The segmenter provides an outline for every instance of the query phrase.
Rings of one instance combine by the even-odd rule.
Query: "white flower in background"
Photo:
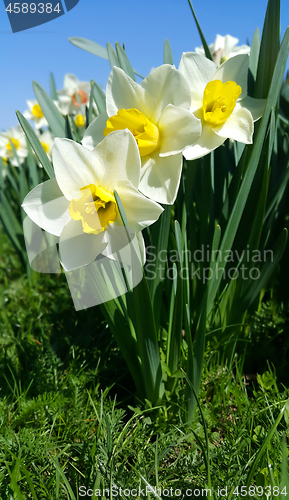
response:
[[[19,128],[12,127],[6,132],[0,133],[0,157],[4,158],[5,163],[9,158],[10,163],[14,166],[18,166],[20,162],[23,163],[28,154],[26,139],[24,132]],[[17,154],[18,158],[14,155],[13,148],[11,142],[13,144]]]
[[[23,114],[23,115],[27,120],[31,120],[34,122],[36,130],[49,125],[48,124],[46,118],[45,118],[40,106],[36,100],[27,100],[28,110],[26,110]]]
[[[52,147],[54,143],[55,138],[53,134],[48,130],[46,130],[42,133],[37,133],[38,138],[41,143],[42,146],[49,159],[51,160],[51,157]]]
[[[137,190],[140,174],[140,158],[135,140],[129,130],[113,132],[92,151],[71,140],[56,138],[52,153],[53,163],[56,177],[45,182],[34,188],[25,198],[22,206],[32,221],[46,231],[60,237],[59,246],[62,264],[66,271],[76,269],[93,262],[100,253],[109,257],[119,248],[119,227],[124,234],[123,224],[114,197],[114,189],[118,193],[124,208],[130,229],[136,233],[155,222],[163,211],[161,206],[145,197]]]
[[[106,92],[106,112],[100,114],[90,125],[85,132],[82,144],[89,149],[92,149],[113,131],[118,130],[129,129],[135,138],[141,159],[141,173],[140,182],[138,187],[141,192],[150,198],[161,203],[172,204],[175,200],[179,185],[182,167],[182,152],[186,146],[194,143],[200,135],[201,127],[200,120],[190,113],[190,89],[184,77],[172,65],[164,65],[155,69],[144,79],[140,85],[135,82],[120,68],[114,67],[108,80]]]
[[[218,147],[228,138],[247,144],[251,144],[254,130],[254,121],[258,120],[262,115],[265,103],[265,99],[253,99],[247,95],[247,79],[249,59],[248,55],[238,55],[225,61],[220,67],[202,55],[194,53],[183,53],[181,60],[179,70],[186,78],[189,84],[191,92],[191,112],[202,121],[202,132],[200,137],[194,145],[186,148],[183,154],[189,160],[204,156]]]
[[[74,112],[78,112],[81,105],[88,104],[89,99],[90,83],[88,82],[80,82],[76,76],[72,74],[66,74],[64,80],[64,89],[57,91],[58,100],[60,112],[64,115],[73,113]]]
[[[222,36],[217,34],[216,38],[214,43],[209,45],[210,51],[213,57],[214,62],[219,66],[221,64],[226,60],[238,54],[250,54],[250,46],[246,45],[237,46],[239,40],[231,35]],[[205,55],[205,52],[203,46],[195,48],[195,52],[200,54]]]

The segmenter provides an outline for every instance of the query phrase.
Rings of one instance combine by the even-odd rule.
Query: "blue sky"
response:
[[[27,108],[25,100],[34,98],[32,81],[37,80],[48,92],[49,88],[49,73],[53,72],[56,82],[57,89],[63,88],[64,73],[73,73],[82,81],[93,79],[104,88],[110,71],[109,62],[83,51],[69,43],[68,38],[72,36],[85,37],[105,46],[107,42],[113,44],[117,41],[126,45],[126,50],[133,67],[146,77],[152,68],[163,64],[163,45],[165,38],[169,39],[172,49],[175,65],[178,66],[182,52],[191,51],[201,45],[198,33],[187,0],[148,0],[141,2],[129,0],[80,0],[77,6],[58,19],[29,30],[13,34],[5,11],[4,2],[0,0],[0,41],[1,45],[0,116],[0,130],[5,130],[17,124],[16,108],[22,112]],[[266,10],[267,0],[192,0],[195,10],[208,43],[213,42],[217,33],[221,35],[231,34],[239,39],[239,45],[251,40],[256,27],[262,28]],[[281,31],[282,37],[289,22],[289,0],[281,0]]]

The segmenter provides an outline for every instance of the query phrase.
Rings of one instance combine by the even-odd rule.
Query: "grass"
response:
[[[286,358],[288,347],[288,312],[276,307],[272,301],[265,302],[257,315],[249,320],[242,341],[238,344],[230,365],[224,363],[220,354],[220,338],[213,333],[208,335],[204,372],[199,400],[200,408],[191,427],[185,426],[182,421],[183,393],[181,389],[173,402],[168,400],[167,407],[143,411],[134,397],[134,389],[129,373],[98,308],[78,312],[74,310],[64,275],[39,275],[34,287],[30,286],[5,235],[1,232],[0,239],[0,464],[0,499],[23,499],[135,498],[196,498],[185,491],[211,488],[215,499],[221,497],[220,488],[225,498],[287,498],[274,488],[287,484],[288,495],[289,486],[286,462],[288,450],[282,439],[288,439],[289,408],[288,369]],[[248,489],[253,486],[263,488],[264,495]],[[168,406],[173,404],[176,411],[168,416]],[[150,486],[159,490],[153,493],[146,490]],[[127,492],[133,488],[136,495]],[[110,490],[100,494],[105,487]]]

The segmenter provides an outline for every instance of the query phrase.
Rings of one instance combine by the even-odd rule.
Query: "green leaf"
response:
[[[104,47],[93,41],[80,37],[70,37],[69,40],[72,44],[78,47],[91,53],[107,60],[111,60],[110,59],[108,51],[109,49]],[[143,76],[134,69],[133,70],[134,73],[141,78],[145,78]],[[110,48],[114,51],[113,47],[109,44]],[[117,66],[119,65],[117,64],[113,64]],[[113,58],[112,54],[111,55]]]
[[[249,63],[249,68],[251,72],[254,79],[255,80],[256,79],[258,63],[260,48],[260,33],[259,28],[256,28],[253,37],[250,50]]]
[[[220,247],[220,252],[217,261],[219,268],[223,268],[226,264],[224,260],[225,250],[231,250],[239,225],[249,194],[250,190],[258,165],[263,146],[264,140],[271,111],[276,105],[282,83],[288,55],[289,47],[289,28],[287,28],[280,49],[274,71],[269,94],[267,99],[263,117],[261,121],[255,141],[251,149],[250,156],[247,165],[247,169],[231,213]],[[217,291],[222,278],[222,273],[218,273],[218,278],[212,279],[209,286],[208,309],[209,314]]]
[[[28,140],[38,159],[40,163],[41,163],[47,174],[50,178],[55,177],[54,171],[52,165],[45,152],[39,140],[31,126],[22,114],[19,111],[15,111],[20,124]]]
[[[276,60],[278,55],[280,43],[280,0],[268,0],[266,14],[263,28],[258,65],[254,96],[257,98],[266,98],[268,94],[274,70]],[[281,77],[283,78],[285,67]]]
[[[93,97],[98,109],[98,112],[101,113],[105,111],[106,111],[106,95],[104,91],[102,89],[96,82],[92,81],[91,83],[93,84],[91,90]]]
[[[51,97],[52,99],[57,101],[58,100],[58,96],[57,94],[55,82],[54,78],[53,73],[50,73],[50,87]]]
[[[46,92],[41,85],[34,81],[33,83],[33,87],[36,98],[47,121],[55,137],[60,137],[65,138],[65,121],[63,117],[55,105],[53,101]]]
[[[107,45],[107,49],[108,57],[111,68],[112,70],[114,66],[119,67],[120,67],[119,61],[117,56],[116,52],[111,44],[108,41]]]
[[[121,69],[123,69],[127,75],[135,81],[136,81],[133,69],[132,67],[125,51],[117,41],[116,43],[116,52],[119,62]]]
[[[68,40],[74,45],[86,51],[105,59],[108,59],[108,56],[107,49],[104,47],[95,42],[85,38],[79,37],[70,37]]]
[[[173,65],[174,64],[173,59],[171,47],[169,42],[168,39],[165,39],[164,46],[164,64],[169,64]]]
[[[198,21],[194,10],[192,5],[191,0],[188,0],[193,16],[200,36],[205,53],[206,57],[211,60],[213,60],[210,50],[207,43],[200,26]]]

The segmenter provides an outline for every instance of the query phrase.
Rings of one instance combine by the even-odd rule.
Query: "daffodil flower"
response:
[[[262,115],[265,103],[264,99],[253,99],[247,95],[247,79],[249,59],[248,55],[238,55],[227,60],[218,68],[215,63],[200,54],[192,53],[184,53],[181,59],[179,70],[186,78],[189,84],[191,92],[191,112],[202,122],[202,132],[200,137],[193,146],[189,146],[183,153],[186,159],[191,160],[204,156],[218,147],[228,138],[247,144],[251,144],[254,130],[254,121],[258,120]]]
[[[14,166],[18,166],[19,162],[23,163],[28,154],[26,138],[24,132],[18,128],[12,127],[6,132],[0,133],[0,155],[6,162],[8,158],[10,162]],[[17,154],[18,160],[15,156],[11,143],[13,144]]]
[[[110,257],[121,245],[121,235],[125,232],[114,195],[116,189],[125,211],[129,227],[132,232],[137,233],[157,220],[163,210],[161,206],[145,197],[137,190],[140,174],[140,157],[134,137],[129,130],[113,132],[92,151],[79,144],[67,139],[56,138],[52,152],[52,158],[56,177],[36,186],[25,198],[22,207],[33,222],[49,233],[59,237],[59,246],[62,264],[65,270],[69,271],[90,264],[100,254]]]
[[[70,114],[74,112],[78,112],[81,105],[88,104],[89,99],[90,83],[88,82],[80,82],[76,76],[72,74],[66,74],[64,80],[64,88],[58,91],[57,92],[58,99],[59,103],[59,110],[63,115]]]
[[[32,120],[34,122],[36,130],[49,125],[48,124],[46,118],[45,118],[40,106],[36,100],[27,100],[28,110],[27,110],[23,113],[24,117],[28,120]]]
[[[116,130],[130,129],[136,141],[141,159],[141,173],[140,182],[138,187],[141,192],[150,198],[161,203],[172,204],[176,197],[179,185],[182,167],[182,152],[186,146],[194,143],[200,135],[201,129],[200,120],[190,113],[190,89],[184,77],[172,65],[164,65],[155,69],[139,84],[135,82],[120,68],[114,67],[108,80],[106,92],[106,111],[97,117],[86,130],[81,144],[90,149]]]
[[[239,40],[231,35],[222,36],[217,33],[216,38],[214,43],[209,45],[209,48],[214,60],[215,64],[218,66],[226,60],[239,54],[250,54],[250,46],[246,45],[237,46]],[[203,46],[195,48],[195,52],[199,54],[205,55],[205,52]]]

